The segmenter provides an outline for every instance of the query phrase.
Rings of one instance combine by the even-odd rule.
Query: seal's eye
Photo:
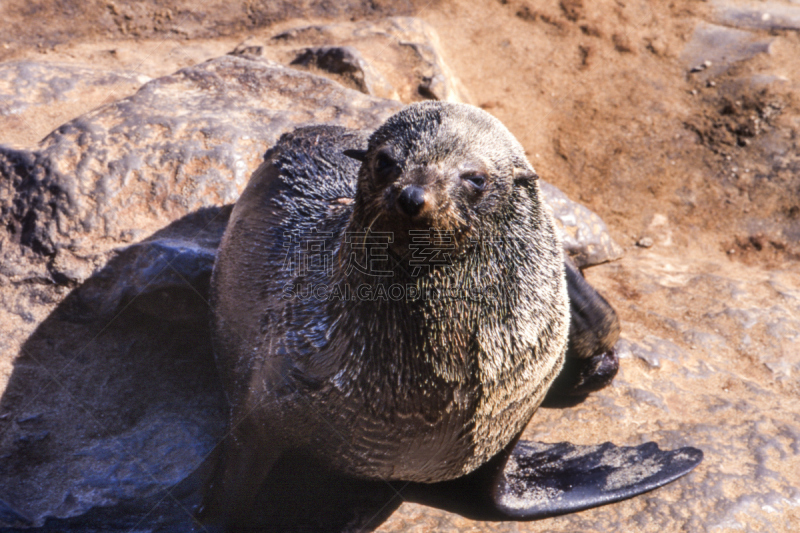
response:
[[[485,188],[487,180],[486,175],[479,173],[469,173],[461,176],[462,180],[463,180],[472,188],[477,191],[483,191]]]
[[[374,173],[378,180],[385,182],[391,181],[399,175],[399,166],[392,156],[385,152],[379,152],[376,156]]]

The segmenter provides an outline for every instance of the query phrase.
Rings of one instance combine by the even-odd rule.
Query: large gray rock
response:
[[[42,63],[30,61],[16,61],[0,64],[0,143],[12,143],[22,146],[32,146],[57,126],[100,105],[113,102],[131,94],[143,84],[150,80],[147,76],[131,72],[101,70],[89,67],[66,64]]]
[[[86,276],[78,266],[118,245],[138,241],[170,221],[201,208],[234,202],[265,151],[283,132],[308,123],[331,123],[353,128],[374,128],[401,106],[397,102],[375,99],[320,77],[264,61],[225,56],[147,83],[132,96],[96,110],[63,125],[43,140],[39,150],[32,153],[4,150],[0,157],[6,182],[0,201],[3,225],[11,230],[11,238],[49,257],[66,256],[50,265],[53,274],[78,282]]]

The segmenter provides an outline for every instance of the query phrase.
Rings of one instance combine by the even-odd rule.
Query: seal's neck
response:
[[[330,316],[336,317],[336,328],[346,339],[340,338],[335,342],[346,342],[350,348],[341,353],[356,353],[360,372],[368,372],[371,364],[391,366],[373,374],[390,374],[424,366],[433,369],[433,374],[448,380],[469,381],[479,365],[481,336],[491,334],[486,324],[501,325],[510,300],[517,296],[507,292],[516,286],[511,282],[513,267],[498,268],[500,261],[490,243],[475,242],[462,249],[454,248],[450,242],[436,239],[436,234],[419,234],[407,256],[400,256],[386,237],[361,231],[344,236],[337,251],[333,278],[339,297],[330,301]],[[386,361],[386,354],[392,354],[392,361]]]

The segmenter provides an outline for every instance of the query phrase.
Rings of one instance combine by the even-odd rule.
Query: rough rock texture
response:
[[[303,26],[289,29],[264,40],[248,39],[241,43],[230,53],[234,55],[264,57],[331,78],[345,86],[376,97],[398,99],[407,103],[429,99],[471,103],[471,99],[462,83],[454,74],[443,57],[438,36],[431,26],[419,19],[408,17],[392,17],[380,21]]]
[[[266,43],[272,47],[312,47],[289,53],[296,54],[295,64],[305,64],[300,59],[315,47],[333,42],[352,48],[364,56],[367,64],[372,66],[373,71],[367,70],[364,74],[364,92],[382,97],[399,99],[408,102],[430,99],[467,102],[471,100],[465,88],[443,59],[438,36],[432,27],[419,19],[396,17],[376,23],[357,23],[311,26],[291,29],[274,36]],[[336,74],[335,69],[327,69],[317,61],[316,68]]]
[[[541,185],[544,199],[553,210],[562,241],[565,250],[581,269],[586,267],[617,259],[622,256],[623,250],[612,238],[605,223],[599,216],[584,206],[570,200],[565,194],[549,183],[542,181]]]
[[[43,140],[37,152],[4,151],[0,157],[7,183],[1,200],[3,225],[10,230],[6,237],[50,259],[49,267],[53,278],[81,282],[110,247],[137,241],[170,221],[203,207],[233,203],[267,148],[284,132],[302,124],[325,122],[356,128],[373,128],[401,106],[397,102],[375,100],[323,78],[265,61],[225,56],[147,83],[132,96],[96,110],[63,125]]]
[[[52,276],[82,281],[109,247],[138,240],[169,221],[202,207],[233,202],[266,149],[285,131],[304,124],[327,123],[371,130],[401,106],[396,102],[372,99],[323,77],[257,57],[240,47],[242,54],[222,57],[147,83],[133,95],[68,122],[44,139],[36,152],[3,150],[0,163],[10,185],[1,195],[3,224],[11,228],[12,238],[49,258]],[[453,88],[458,85],[437,52],[437,37],[427,25],[414,19],[394,18],[377,25],[339,25],[303,28],[278,35],[277,42],[292,42],[291,50],[279,57],[300,67],[311,48],[298,53],[297,45],[308,41],[337,43],[328,49],[349,51],[350,66],[360,68],[360,76],[349,76],[371,87],[381,68],[396,82],[391,94],[403,93],[409,102],[423,97],[418,89],[425,79],[442,81],[424,97],[457,98]],[[39,94],[31,84],[51,86],[75,85],[76,70],[46,65],[16,64],[6,67],[10,79],[4,99],[15,110],[25,101],[41,105],[66,94]],[[378,68],[357,56],[358,50],[342,44],[352,43],[384,53],[390,49],[422,50],[418,57],[383,60]],[[336,62],[318,54],[314,65],[335,66]],[[84,84],[112,75],[94,72]]]
[[[46,127],[52,123],[60,124],[73,117],[76,110],[81,114],[106,103],[110,103],[131,94],[143,84],[150,80],[148,76],[130,71],[109,71],[67,64],[54,64],[26,61],[17,61],[0,64],[0,131],[8,132],[15,131],[14,138],[16,143],[28,147],[39,141],[50,130]]]

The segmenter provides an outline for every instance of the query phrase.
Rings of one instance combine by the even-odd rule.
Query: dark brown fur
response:
[[[225,445],[224,457],[206,500],[208,512],[238,528],[274,464],[286,453],[301,450],[334,470],[365,479],[438,482],[468,474],[507,446],[524,428],[561,367],[566,346],[569,312],[561,249],[550,216],[541,204],[536,176],[518,143],[496,119],[472,106],[426,102],[405,108],[370,136],[361,169],[341,151],[363,149],[365,134],[331,127],[307,128],[282,138],[253,177],[235,207],[217,256],[212,282],[214,349],[231,406],[231,434]],[[331,268],[321,272],[286,269],[287,246],[311,237],[331,253]],[[448,237],[446,246],[432,242],[431,252],[448,252],[447,260],[415,269],[410,229]],[[371,291],[354,299],[303,297],[302,286],[322,286]],[[415,289],[422,298],[384,299],[375,295],[391,285]],[[352,271],[352,258],[366,250],[376,252],[370,273]],[[413,217],[399,197],[416,190]],[[376,245],[373,237],[388,231],[396,237],[388,246]]]

